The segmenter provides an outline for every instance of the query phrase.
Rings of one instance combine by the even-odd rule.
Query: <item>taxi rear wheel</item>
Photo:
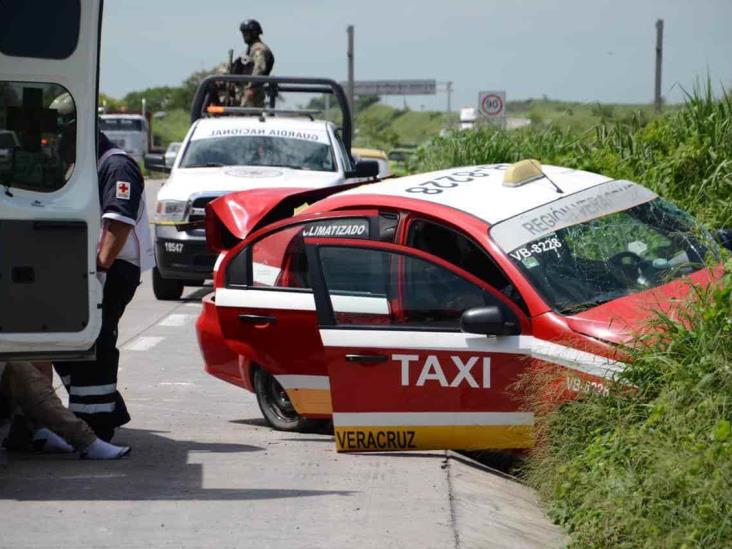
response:
[[[178,279],[164,279],[157,267],[154,267],[152,275],[153,289],[155,297],[159,300],[177,300],[181,298],[184,287],[183,281]]]
[[[276,430],[293,432],[307,430],[311,427],[311,422],[297,413],[286,392],[273,376],[261,368],[256,368],[254,375],[254,387],[260,409],[267,423]]]

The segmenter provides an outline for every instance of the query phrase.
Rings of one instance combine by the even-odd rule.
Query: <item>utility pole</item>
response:
[[[446,86],[447,100],[447,106],[448,126],[452,125],[451,116],[451,100],[452,86],[453,82],[452,81],[448,81]]]
[[[348,87],[347,92],[350,110],[353,118],[355,119],[354,104],[354,26],[350,24],[347,28],[348,40],[348,48],[347,52],[348,64]]]
[[[660,112],[662,107],[661,89],[662,83],[662,64],[663,42],[663,34],[664,22],[661,18],[656,21],[656,54],[655,77],[655,93],[654,98],[655,108],[657,112]]]

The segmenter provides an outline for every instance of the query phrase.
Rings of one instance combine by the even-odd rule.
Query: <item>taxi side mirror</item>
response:
[[[484,307],[477,307],[469,309],[462,314],[461,321],[461,328],[462,332],[485,335],[516,335],[520,333],[519,326],[513,321],[506,319],[501,309],[496,306],[486,306]]]
[[[716,234],[716,238],[720,245],[721,245],[732,252],[732,228],[727,228],[725,229],[721,229],[717,230]]]
[[[377,161],[371,160],[363,160],[355,162],[354,170],[345,174],[349,178],[373,178],[378,176],[379,172],[379,166]]]
[[[147,170],[152,171],[164,173],[171,173],[171,167],[166,165],[165,158],[163,154],[145,154],[144,159],[144,165]]]

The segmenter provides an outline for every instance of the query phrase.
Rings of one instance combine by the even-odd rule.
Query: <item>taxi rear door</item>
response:
[[[102,6],[102,0],[3,0],[0,4],[0,360],[48,357],[55,358],[89,356],[101,325],[101,286],[96,277],[96,246],[99,230],[99,212],[96,161],[96,124],[98,61]]]
[[[328,416],[331,412],[327,373],[323,361],[313,291],[305,252],[304,239],[313,234],[331,234],[350,239],[379,238],[384,225],[377,210],[362,210],[302,216],[278,224],[265,232],[254,235],[228,254],[232,257],[220,267],[225,272],[223,286],[217,287],[215,299],[217,316],[227,345],[250,365],[255,364],[270,373],[286,391],[297,412],[310,416]],[[247,374],[242,370],[221,372],[222,376],[235,379]]]
[[[378,242],[308,239],[307,244],[331,394],[337,451],[393,451],[439,449],[491,449],[524,448],[532,446],[533,420],[511,388],[528,365],[525,335],[530,333],[530,325],[522,311],[488,284],[440,259],[408,247]],[[503,317],[503,336],[461,332],[460,326],[464,310],[488,310]]]

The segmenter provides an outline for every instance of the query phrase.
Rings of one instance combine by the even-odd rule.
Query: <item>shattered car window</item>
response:
[[[657,198],[643,204],[546,233],[513,249],[506,250],[512,262],[520,268],[552,308],[563,314],[573,314],[617,298],[656,287],[692,273],[705,267],[708,254],[718,257],[718,248],[709,236],[692,217],[669,202]]]

